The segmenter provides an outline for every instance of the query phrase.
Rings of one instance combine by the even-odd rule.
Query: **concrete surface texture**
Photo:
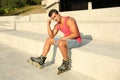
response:
[[[1,44],[0,42],[0,60],[1,58],[0,63],[0,80],[49,80],[47,79],[52,80],[71,80],[69,79],[74,80],[95,80],[91,78],[80,73],[73,70],[72,70],[60,75],[57,75],[57,69],[58,65],[54,64],[49,65],[42,69],[39,69],[32,65],[27,63],[27,58],[28,60],[30,56],[34,56],[30,54],[29,54],[26,52],[24,52],[14,48],[11,48],[11,47],[4,44]]]
[[[120,7],[115,7],[117,8],[110,8],[93,10],[75,11],[61,13],[62,15],[67,16],[71,16],[75,18],[81,33],[83,40],[81,47],[75,49],[71,49],[73,50],[68,52],[71,57],[72,61],[72,70],[69,71],[61,75],[56,75],[57,71],[57,67],[61,64],[62,58],[60,50],[52,46],[50,51],[47,57],[47,65],[51,60],[56,62],[55,63],[46,67],[46,68],[40,70],[26,63],[26,60],[31,56],[38,56],[41,54],[44,43],[46,38],[48,37],[47,32],[47,27],[46,23],[47,19],[48,19],[47,14],[33,14],[26,16],[10,16],[0,17],[0,56],[1,62],[0,71],[0,79],[3,80],[17,80],[21,79],[26,80],[40,79],[45,80],[70,80],[68,79],[75,80],[120,80],[120,27]],[[52,27],[52,29],[55,23],[53,22]],[[61,33],[57,36],[61,36],[62,34]]]

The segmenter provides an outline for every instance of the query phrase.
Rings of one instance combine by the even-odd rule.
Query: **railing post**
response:
[[[92,10],[92,2],[88,2],[88,10]]]

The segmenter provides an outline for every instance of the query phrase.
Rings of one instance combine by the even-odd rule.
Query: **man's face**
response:
[[[51,17],[54,21],[59,22],[60,22],[60,15],[55,13],[53,13]]]

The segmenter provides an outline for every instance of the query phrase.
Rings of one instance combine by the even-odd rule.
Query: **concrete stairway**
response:
[[[44,80],[66,80],[70,79],[75,80],[95,80],[87,76],[85,76],[85,75],[73,70],[71,70],[65,73],[58,76],[57,74],[56,76],[57,72],[57,66],[59,65],[49,63],[49,66],[44,67],[46,68],[40,69],[39,69],[27,63],[26,60],[31,56],[32,56],[31,54],[27,54],[27,52],[22,51],[15,48],[11,48],[10,46],[3,44],[0,43],[0,60],[1,58],[0,62],[1,66],[0,64],[0,80],[41,80],[39,79]],[[48,60],[47,63],[48,65]]]
[[[80,73],[90,77],[90,80],[91,80],[91,78],[95,80],[118,80],[120,79],[119,75],[120,75],[120,37],[120,18],[119,20],[120,15],[119,10],[119,6],[118,8],[114,8],[97,10],[85,11],[81,11],[69,12],[69,14],[66,12],[61,14],[75,17],[77,20],[81,34],[83,38],[83,41],[80,48],[72,49],[72,53],[70,53],[72,60],[72,70],[78,72],[78,77]],[[41,54],[45,39],[48,37],[47,32],[46,25],[47,15],[45,14],[31,14],[33,15],[23,17],[15,18],[17,16],[13,16],[12,18],[9,17],[5,17],[0,18],[1,23],[0,32],[0,42],[23,51],[30,53],[30,55],[37,56]],[[60,65],[62,60],[62,57],[59,48],[56,53],[56,47],[55,49],[53,45],[52,48],[49,53],[48,56],[48,61],[52,60],[55,61],[55,65]],[[6,25],[10,27],[8,28],[4,27],[5,23],[3,26],[2,22],[8,21],[9,23]],[[61,36],[62,35],[61,33],[57,36]],[[93,13],[97,15],[94,17]],[[77,77],[75,74],[73,77]],[[54,24],[53,22],[52,26],[52,28]],[[73,14],[77,15],[73,16]],[[74,79],[77,80],[79,79]],[[88,79],[83,79],[86,80]]]

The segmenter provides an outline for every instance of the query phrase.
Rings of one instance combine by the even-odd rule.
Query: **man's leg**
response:
[[[70,65],[71,61],[68,56],[68,53],[67,44],[66,40],[61,40],[59,41],[58,42],[58,46],[61,52],[63,57],[63,61],[61,65],[58,67],[58,71],[57,74],[61,74],[61,73],[71,69]]]
[[[42,54],[42,56],[47,56],[48,51],[49,52],[51,45],[55,44],[54,43],[54,39],[50,38],[48,38],[45,43],[44,46]]]
[[[58,46],[62,54],[63,58],[63,60],[66,60],[64,61],[68,60],[68,56],[67,47],[67,42],[65,40],[61,40],[58,42]]]
[[[50,38],[48,38],[45,43],[42,54],[38,57],[31,57],[30,59],[35,62],[40,63],[38,64],[43,65],[47,57],[46,57],[49,50],[52,44],[54,44],[54,39]]]
[[[68,39],[66,40],[58,40],[58,42],[57,43],[60,50],[62,54],[63,58],[63,62],[62,63],[58,68],[58,73],[56,74],[61,74],[61,73],[71,69],[71,54],[69,54],[69,52],[72,53],[68,50],[72,50],[70,49],[78,47],[81,45],[74,39]]]

